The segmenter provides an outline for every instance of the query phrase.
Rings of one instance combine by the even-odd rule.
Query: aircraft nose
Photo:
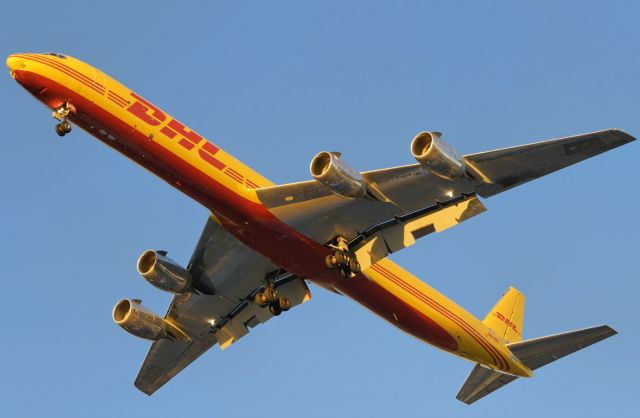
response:
[[[7,59],[6,61],[7,65],[12,73],[17,70],[25,67],[25,59],[22,58],[15,55],[10,55]]]

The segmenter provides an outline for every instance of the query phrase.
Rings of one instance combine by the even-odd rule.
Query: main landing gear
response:
[[[270,312],[275,316],[280,315],[282,312],[287,311],[291,308],[291,303],[288,298],[278,295],[278,293],[271,283],[267,283],[264,288],[255,295],[254,300],[260,307],[269,307]]]
[[[353,252],[349,251],[346,239],[342,237],[338,237],[336,240],[336,245],[331,246],[336,249],[333,253],[327,256],[325,260],[327,267],[331,269],[338,269],[343,277],[347,278],[351,278],[361,272],[361,266]]]
[[[60,122],[55,126],[55,132],[61,137],[72,131],[72,126],[68,120],[68,116],[71,111],[71,108],[68,101],[53,111],[52,116]]]

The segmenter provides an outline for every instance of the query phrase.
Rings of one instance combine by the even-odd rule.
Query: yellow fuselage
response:
[[[254,189],[274,185],[265,178],[115,80],[91,66],[73,58],[46,54],[15,54],[7,62],[15,79],[39,100],[55,110],[67,102],[71,109],[70,120],[106,144],[124,154],[207,207],[227,230],[242,242],[292,273],[349,296],[399,328],[430,344],[474,362],[517,376],[531,376],[531,371],[511,354],[504,339],[472,315],[438,292],[388,259],[382,260],[352,279],[343,279],[338,272],[326,269],[324,258],[330,252],[327,248],[287,226],[264,207]]]

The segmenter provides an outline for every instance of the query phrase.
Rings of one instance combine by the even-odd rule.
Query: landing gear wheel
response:
[[[325,263],[328,268],[334,270],[337,266],[336,258],[332,253],[325,258]]]
[[[278,300],[278,307],[279,307],[281,311],[288,311],[291,307],[291,303],[287,297],[281,296]]]
[[[325,258],[325,264],[330,269],[339,269],[341,275],[346,278],[351,278],[361,272],[361,266],[355,254],[349,250],[337,249],[333,254],[329,255]]]
[[[361,268],[360,264],[356,258],[350,258],[349,261],[349,271],[350,269],[351,273],[356,274],[360,273],[361,269]]]
[[[348,263],[348,256],[345,252],[341,250],[337,250],[334,254],[335,261],[338,266],[343,265]]]
[[[264,300],[269,303],[276,302],[278,298],[277,292],[274,288],[270,287],[266,287],[262,292],[264,296]]]
[[[277,316],[281,314],[282,312],[282,310],[279,305],[275,304],[270,304],[269,307],[270,312],[275,316]]]
[[[347,266],[341,266],[340,268],[340,272],[343,278],[351,278],[352,276],[352,275],[350,271]]]
[[[60,123],[61,127],[62,130],[66,133],[67,133],[71,132],[72,128],[72,125],[66,120]]]
[[[72,125],[67,121],[65,120],[61,122],[57,124],[56,123],[55,129],[56,133],[61,137],[65,135],[70,132],[71,132],[72,128]]]
[[[262,292],[258,292],[255,296],[254,301],[262,308],[266,307],[269,303],[266,299],[264,293]]]

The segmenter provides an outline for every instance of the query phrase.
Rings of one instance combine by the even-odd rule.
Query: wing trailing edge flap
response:
[[[363,270],[376,263],[390,254],[415,244],[416,240],[434,232],[441,232],[483,212],[487,209],[474,194],[452,199],[452,203],[446,203],[438,204],[415,213],[399,217],[369,229],[370,233],[366,231],[355,238],[349,246],[355,254]]]

